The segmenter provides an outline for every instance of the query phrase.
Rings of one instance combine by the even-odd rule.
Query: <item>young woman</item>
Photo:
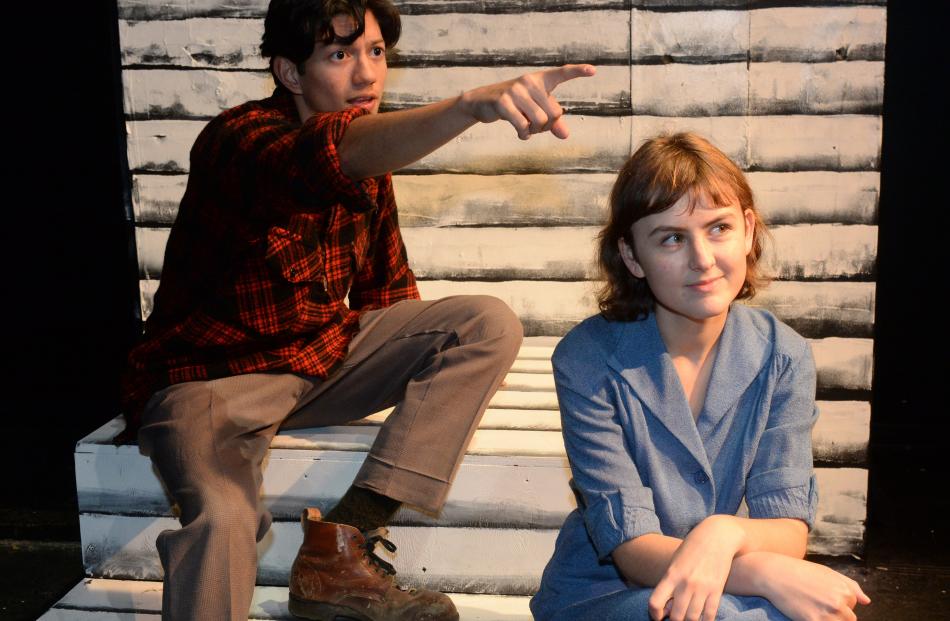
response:
[[[814,519],[817,500],[810,436],[816,418],[814,365],[807,342],[769,313],[732,302],[752,296],[763,281],[757,269],[766,232],[743,173],[723,153],[695,134],[680,134],[648,140],[623,167],[611,192],[609,220],[599,237],[599,261],[607,282],[599,298],[601,313],[580,323],[558,345],[553,360],[564,435],[578,507],[566,520],[531,607],[537,621],[692,620],[854,619],[853,607],[870,601],[854,581],[825,567],[804,560],[808,530]],[[745,501],[749,517],[736,516]]]

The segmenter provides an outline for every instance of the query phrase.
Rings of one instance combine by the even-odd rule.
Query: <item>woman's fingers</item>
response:
[[[671,604],[672,590],[672,583],[668,580],[663,578],[654,589],[648,601],[648,612],[652,621],[662,621],[670,612],[669,604]]]

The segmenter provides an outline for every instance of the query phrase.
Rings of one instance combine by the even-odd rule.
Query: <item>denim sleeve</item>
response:
[[[652,490],[643,485],[635,464],[627,447],[617,411],[608,398],[606,388],[588,388],[588,378],[579,378],[569,369],[560,368],[555,359],[555,380],[561,415],[564,440],[576,488],[585,506],[581,507],[586,528],[601,560],[607,559],[615,548],[622,543],[647,533],[661,533],[660,524],[654,509]]]
[[[810,528],[814,525],[818,496],[813,466],[811,435],[818,413],[815,401],[816,377],[815,367],[808,344],[802,340],[802,351],[795,358],[781,357],[787,366],[778,376],[765,429],[760,439],[746,486],[746,500],[751,518],[796,518],[805,521]]]

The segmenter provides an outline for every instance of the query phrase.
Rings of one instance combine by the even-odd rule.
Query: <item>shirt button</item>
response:
[[[708,483],[709,479],[705,472],[701,470],[695,472],[693,476],[694,482],[698,484],[703,484]]]
[[[293,278],[297,276],[297,270],[295,267],[291,267],[288,271],[290,277]]]

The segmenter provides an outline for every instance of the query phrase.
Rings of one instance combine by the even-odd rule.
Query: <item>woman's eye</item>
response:
[[[331,56],[334,60],[344,60],[346,57],[346,53],[342,50],[338,50],[334,52],[333,52]]]
[[[721,223],[714,226],[713,225],[712,232],[716,234],[722,234],[732,229],[731,225],[725,223]]]
[[[661,244],[669,246],[670,245],[675,245],[681,243],[683,240],[683,235],[678,233],[674,233],[669,235],[662,239]]]
[[[385,50],[381,47],[377,46],[372,49],[372,54],[375,56],[379,57],[385,55]]]

